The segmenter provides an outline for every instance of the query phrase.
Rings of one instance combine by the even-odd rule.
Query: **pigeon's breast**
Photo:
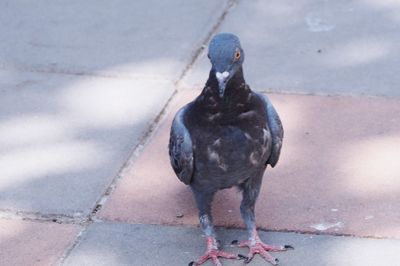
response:
[[[262,167],[264,169],[268,151],[270,145],[269,142],[268,132],[262,125],[254,127],[254,125],[248,127],[241,125],[217,125],[201,132],[196,132],[203,137],[195,139],[195,144],[194,155],[196,168],[195,177],[204,178],[212,180],[221,188],[231,187],[237,185],[253,175],[253,172],[259,172]]]

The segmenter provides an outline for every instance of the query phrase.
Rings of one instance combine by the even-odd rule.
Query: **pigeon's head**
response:
[[[238,37],[232,34],[228,33],[221,33],[214,36],[210,42],[208,52],[208,58],[210,59],[212,66],[212,71],[215,75],[219,85],[219,93],[220,97],[223,97],[225,89],[227,83],[234,75],[240,68],[244,60],[244,53],[242,48]]]

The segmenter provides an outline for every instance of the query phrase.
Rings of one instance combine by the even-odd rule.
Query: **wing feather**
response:
[[[193,173],[193,155],[192,142],[190,134],[188,130],[185,125],[184,120],[185,113],[189,106],[189,104],[180,109],[175,116],[171,128],[169,146],[169,150],[170,162],[173,169],[180,181],[181,181],[187,185],[190,184]]]
[[[276,165],[279,159],[281,150],[284,133],[282,123],[277,112],[271,102],[267,96],[262,94],[258,94],[264,101],[265,105],[265,109],[267,121],[268,126],[271,134],[272,142],[272,151],[267,163],[273,167]]]

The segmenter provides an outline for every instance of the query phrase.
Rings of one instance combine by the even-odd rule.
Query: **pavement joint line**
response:
[[[332,93],[316,92],[298,91],[294,91],[283,89],[271,88],[269,88],[265,89],[259,89],[256,91],[265,94],[289,95],[308,96],[334,97],[336,97],[360,98],[379,99],[396,100],[400,100],[400,97],[391,96],[383,95],[358,94],[356,93]]]
[[[88,222],[88,218],[85,216],[76,215],[76,216],[71,215],[59,214],[44,214],[37,212],[18,211],[10,210],[0,210],[0,219],[15,220],[19,220],[35,222],[45,222],[63,224],[71,224],[82,225]]]
[[[342,237],[349,237],[365,239],[390,239],[397,240],[397,238],[384,237],[370,236],[362,236],[354,234],[339,233],[331,232],[301,230],[279,229],[271,229],[257,228],[257,231],[264,232],[269,233],[267,232],[282,233],[292,233],[297,234],[314,236],[319,235],[323,236]],[[180,224],[181,225],[175,224],[166,224],[144,223],[147,224],[157,226],[183,227],[192,228],[198,228],[201,234],[201,230],[199,225]],[[247,230],[243,227],[221,226],[215,226],[216,229],[231,230]],[[132,223],[120,221],[116,221],[104,219],[100,222],[112,222],[116,223],[137,224],[145,224],[143,223]]]
[[[166,103],[160,112],[152,122],[148,128],[145,132],[141,137],[138,142],[132,149],[124,163],[120,168],[117,174],[113,179],[110,184],[101,195],[99,199],[88,216],[88,220],[93,220],[97,213],[104,205],[112,193],[115,189],[119,181],[131,168],[138,157],[140,156],[141,152],[157,130],[163,120],[166,119],[171,103],[174,99],[177,93],[176,89],[172,94],[168,99]]]
[[[310,96],[327,97],[327,98],[331,97],[356,98],[378,99],[382,99],[394,101],[399,101],[400,97],[393,96],[379,95],[362,94],[352,93],[330,93],[316,92],[298,91],[294,91],[282,89],[275,89],[271,88],[265,89],[260,89],[250,88],[254,91],[264,94],[286,95],[301,96]],[[197,90],[200,92],[202,88],[194,85],[180,85],[179,92],[183,90]]]
[[[305,235],[319,235],[323,236],[342,237],[350,237],[366,239],[394,239],[396,240],[397,238],[384,237],[359,235],[346,233],[326,232],[322,231],[302,230],[279,229],[265,229],[259,228],[258,231],[266,232],[287,233],[293,233]],[[243,229],[244,231],[244,228],[236,228],[232,227],[230,228],[224,227],[222,228],[233,229]]]
[[[133,222],[116,220],[104,218],[98,218],[95,216],[96,212],[90,215],[78,217],[71,216],[59,214],[42,214],[35,212],[18,211],[6,210],[0,210],[0,219],[13,220],[20,220],[34,222],[47,223],[70,224],[78,225],[82,226],[86,228],[90,224],[98,222],[120,223],[131,224],[144,224],[142,223],[137,223]],[[318,235],[344,237],[353,237],[373,239],[398,239],[396,238],[383,237],[375,236],[361,236],[354,234],[339,233],[308,230],[275,229],[258,228],[257,230],[265,232],[292,233],[304,234],[309,235]],[[182,227],[199,228],[198,225],[182,224],[167,224],[149,223],[145,223],[150,225],[161,226]],[[216,226],[216,228],[233,229],[240,229],[244,230],[244,228],[240,227],[220,226]]]
[[[65,250],[61,257],[60,257],[54,265],[63,265],[64,262],[74,249],[81,243],[82,237],[87,229],[88,229],[88,224],[87,226],[83,226],[79,232],[76,236],[74,240]]]
[[[271,229],[257,228],[257,231],[261,232],[286,233],[291,233],[304,235],[317,236],[347,237],[365,239],[383,239],[381,240],[387,239],[398,240],[398,238],[385,237],[373,236],[369,236],[344,233],[326,232],[322,231],[302,230],[280,229]],[[136,222],[132,222],[121,220],[115,220],[104,218],[97,218],[91,223],[102,223],[119,224],[136,225],[140,225],[142,224],[155,226],[170,227],[175,227],[179,228],[179,227],[199,229],[199,234],[202,234],[201,230],[198,224],[197,225],[191,224],[170,224],[150,223]],[[222,226],[217,226],[214,228],[225,230],[241,230],[245,231],[246,229],[244,227]]]
[[[27,72],[33,73],[56,74],[60,75],[77,76],[95,77],[99,78],[120,79],[132,80],[141,79],[157,80],[164,81],[168,81],[176,84],[176,81],[163,76],[145,75],[141,74],[137,75],[127,74],[110,74],[94,72],[81,70],[82,71],[76,70],[77,71],[67,69],[42,66],[35,66],[31,67],[19,65],[0,65],[0,70],[9,70]]]

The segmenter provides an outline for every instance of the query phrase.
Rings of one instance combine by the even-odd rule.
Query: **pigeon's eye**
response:
[[[239,50],[236,50],[234,57],[236,61],[237,60],[240,59],[241,54]]]

